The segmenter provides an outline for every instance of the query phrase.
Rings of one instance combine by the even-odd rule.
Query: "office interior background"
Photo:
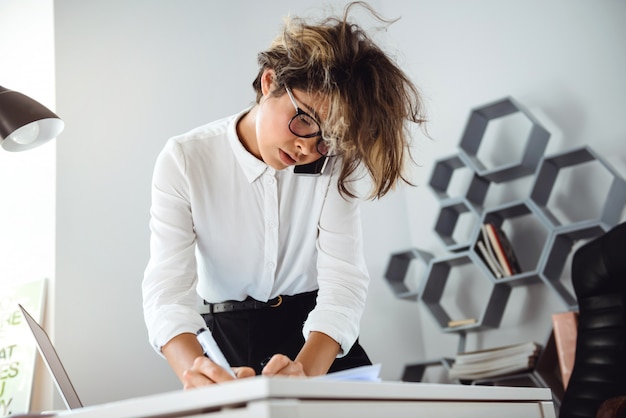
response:
[[[0,285],[48,278],[48,293],[45,323],[84,403],[89,405],[181,388],[167,364],[148,345],[141,309],[141,279],[148,258],[150,183],[154,160],[169,137],[247,107],[254,98],[250,85],[257,71],[256,56],[277,34],[286,15],[320,16],[329,12],[341,13],[345,1],[273,0],[268,2],[187,0],[0,0],[0,85],[25,93],[57,111],[67,126],[57,140],[24,154],[0,152]],[[626,79],[625,28],[626,3],[619,0],[511,0],[506,2],[495,0],[373,0],[369,2],[385,17],[401,19],[384,30],[364,14],[358,19],[397,60],[422,90],[429,117],[428,136],[415,129],[413,180],[417,187],[402,187],[384,199],[362,204],[365,251],[372,280],[360,338],[374,362],[383,363],[382,378],[399,381],[406,364],[455,354],[459,336],[443,333],[422,304],[396,298],[383,278],[390,254],[416,246],[437,255],[445,253],[445,247],[433,229],[440,205],[427,184],[435,160],[455,154],[471,109],[510,96],[526,106],[552,133],[546,155],[588,144],[619,172],[626,176]],[[468,350],[531,340],[542,342],[550,331],[551,314],[567,308],[545,285],[514,288],[499,329],[468,335]],[[588,205],[594,185],[579,181],[562,193],[567,206]],[[46,374],[41,372],[34,402],[44,409],[61,405]],[[461,286],[451,302],[480,304],[480,294],[472,293],[472,286]],[[432,382],[446,381],[442,371],[434,367],[425,377]],[[494,146],[492,152],[501,155],[512,151],[509,146]]]

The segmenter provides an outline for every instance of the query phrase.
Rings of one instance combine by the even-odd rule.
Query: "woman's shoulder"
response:
[[[230,147],[230,141],[229,137],[234,130],[231,126],[235,123],[237,115],[233,115],[197,127],[182,134],[171,137],[165,144],[161,152],[157,163],[165,164],[165,161],[172,160],[176,165],[183,166],[188,170],[194,167],[206,165],[207,161],[211,161],[215,160],[216,156],[220,156],[221,161],[228,159],[227,156],[233,153],[229,151]]]
[[[236,115],[231,115],[194,128],[182,134],[170,138],[169,142],[175,143],[181,145],[187,146],[210,145],[215,141],[211,140],[227,139],[229,128],[236,118]]]

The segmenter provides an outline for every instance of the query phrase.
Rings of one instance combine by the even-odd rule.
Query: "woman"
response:
[[[153,347],[165,357],[186,388],[230,380],[230,374],[204,356],[194,332],[207,326],[238,376],[267,375],[313,376],[371,363],[357,339],[369,280],[362,252],[360,217],[355,182],[362,168],[370,176],[372,187],[368,198],[381,198],[403,179],[403,170],[409,155],[408,124],[423,122],[419,92],[397,65],[360,28],[347,19],[354,6],[364,7],[375,17],[383,21],[365,2],[347,4],[343,18],[328,18],[314,25],[297,18],[288,19],[283,32],[259,58],[259,73],[253,83],[257,98],[254,105],[238,114],[198,128],[169,140],[157,161],[153,178],[151,220],[151,255],[143,282],[145,320]]]

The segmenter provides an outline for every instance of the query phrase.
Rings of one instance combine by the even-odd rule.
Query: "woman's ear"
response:
[[[262,74],[261,79],[261,91],[264,96],[268,96],[272,90],[273,84],[274,84],[275,74],[274,70],[270,69],[265,69]]]

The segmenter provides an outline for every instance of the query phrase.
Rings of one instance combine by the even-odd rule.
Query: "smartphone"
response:
[[[318,176],[322,174],[327,164],[328,157],[321,157],[321,158],[312,163],[307,164],[303,165],[298,165],[294,167],[294,173],[301,175],[307,175]]]

